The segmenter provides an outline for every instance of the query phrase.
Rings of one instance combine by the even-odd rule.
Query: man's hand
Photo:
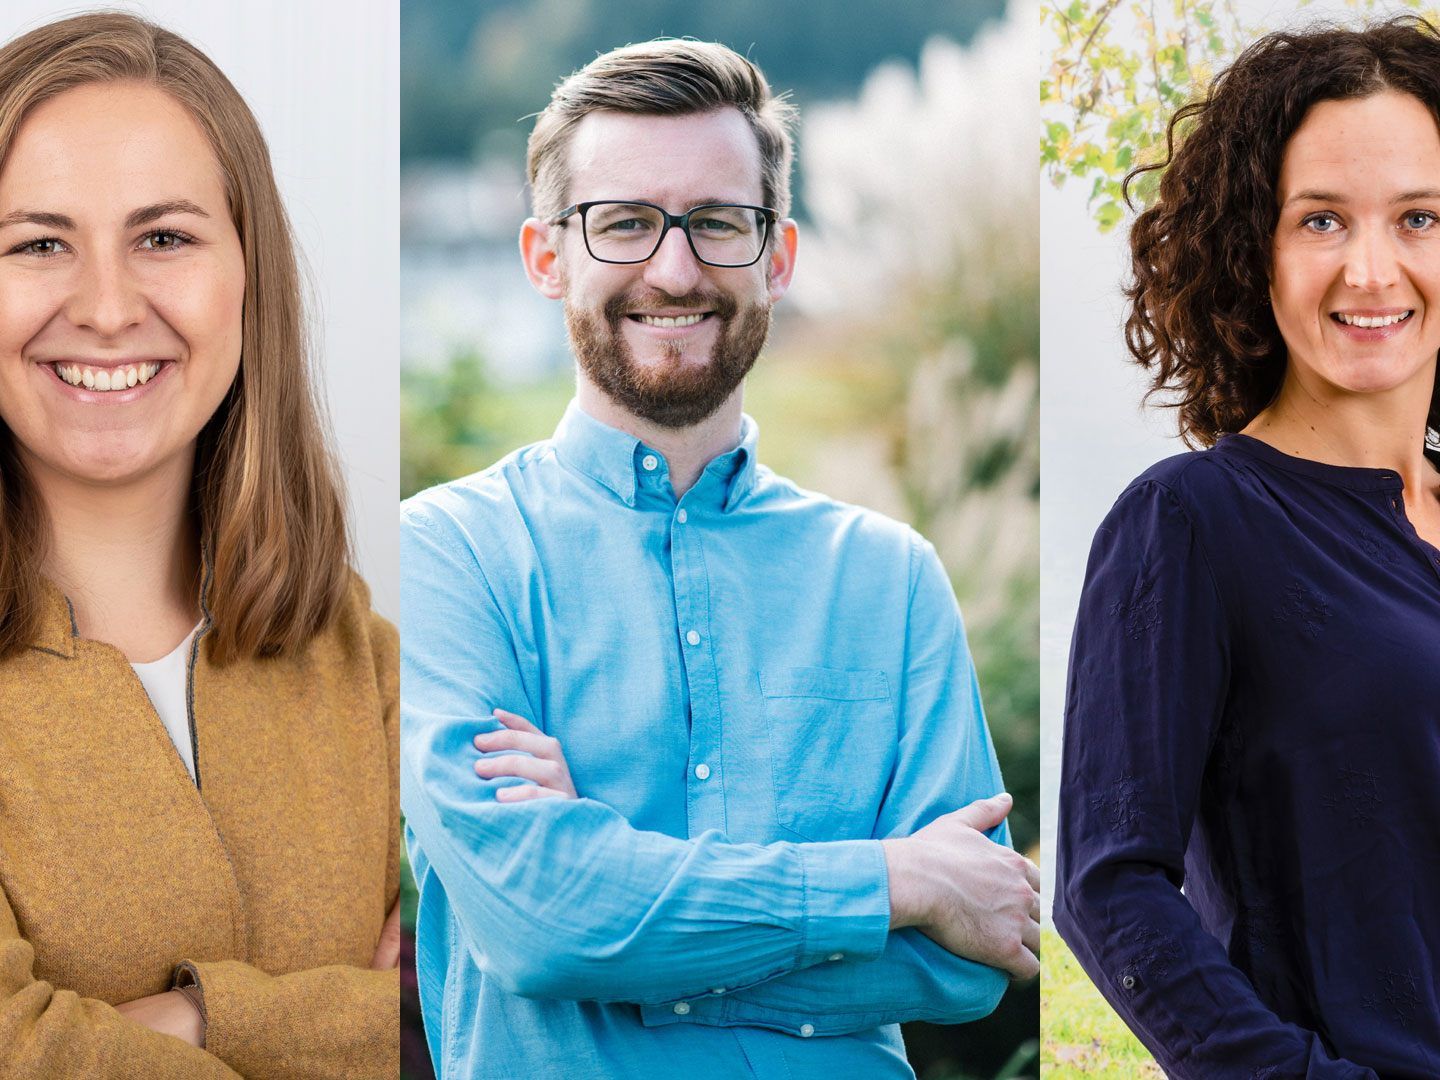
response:
[[[399,899],[390,910],[382,927],[378,943],[370,966],[371,970],[388,970],[398,967],[400,956],[401,935]]]
[[[893,928],[915,926],[953,954],[1008,971],[1013,979],[1029,979],[1039,973],[1039,872],[1035,864],[982,834],[1003,822],[1014,800],[1005,792],[940,817],[911,836],[882,841],[890,883]]]
[[[475,736],[473,745],[482,752],[512,750],[531,755],[527,757],[517,753],[478,759],[474,766],[476,774],[487,779],[510,776],[532,780],[535,786],[519,785],[498,788],[495,793],[496,801],[516,802],[540,798],[579,798],[558,740],[546,735],[523,717],[500,709],[495,709],[492,714],[504,727],[500,730]]]
[[[114,1009],[122,1015],[152,1030],[179,1038],[192,1046],[201,1047],[203,1043],[203,1024],[198,1009],[187,996],[176,989],[116,1005]]]

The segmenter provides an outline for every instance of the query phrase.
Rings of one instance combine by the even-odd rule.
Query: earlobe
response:
[[[772,303],[782,298],[788,290],[794,273],[798,241],[798,228],[794,220],[786,218],[777,223],[771,252],[769,256],[768,292]]]
[[[534,288],[549,299],[562,299],[564,294],[558,254],[554,242],[558,237],[553,230],[554,226],[549,226],[532,216],[523,223],[519,236],[520,251],[526,274]]]

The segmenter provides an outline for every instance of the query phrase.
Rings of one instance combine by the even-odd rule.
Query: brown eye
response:
[[[160,230],[145,235],[141,245],[149,250],[162,251],[174,250],[184,246],[188,242],[189,238],[177,232]]]

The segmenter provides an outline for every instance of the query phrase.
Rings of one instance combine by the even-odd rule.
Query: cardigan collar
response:
[[[75,651],[75,643],[79,636],[73,604],[60,588],[48,578],[41,578],[41,617],[40,624],[30,647],[68,659],[73,658]],[[199,637],[211,628],[212,621],[208,600],[214,567],[207,555],[202,551],[201,584],[198,597],[202,617],[199,626]]]
[[[73,658],[78,629],[72,604],[58,586],[47,578],[42,580],[41,599],[41,621],[31,647],[66,658]]]

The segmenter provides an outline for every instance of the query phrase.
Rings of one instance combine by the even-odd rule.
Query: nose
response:
[[[87,258],[80,271],[66,309],[68,316],[74,325],[92,330],[103,337],[114,337],[143,320],[146,307],[146,302],[122,256]]]
[[[682,229],[673,226],[666,234],[659,247],[646,264],[643,276],[645,283],[674,297],[687,295],[699,287],[703,274],[702,266],[696,258]]]
[[[1356,226],[1347,245],[1344,278],[1346,286],[1367,292],[1379,292],[1395,284],[1399,275],[1395,238],[1389,229],[1378,227],[1364,228]]]

